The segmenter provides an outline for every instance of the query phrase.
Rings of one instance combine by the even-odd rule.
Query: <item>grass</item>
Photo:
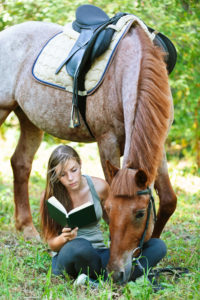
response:
[[[14,212],[12,178],[12,173],[8,159],[11,155],[10,151],[14,148],[15,136],[6,141],[0,140],[1,152],[1,156],[0,187],[0,299],[95,299],[171,299],[199,299],[200,285],[200,204],[199,198],[200,186],[200,179],[195,173],[193,165],[190,161],[170,161],[169,168],[172,183],[178,197],[178,205],[176,211],[166,226],[162,235],[162,239],[166,242],[168,249],[167,255],[157,267],[187,267],[190,272],[177,280],[172,276],[165,276],[161,278],[161,282],[165,286],[164,290],[154,293],[146,278],[142,278],[135,283],[131,282],[123,286],[119,286],[113,283],[111,279],[105,284],[100,286],[98,291],[87,286],[78,288],[73,286],[73,280],[67,276],[65,279],[56,277],[51,274],[51,258],[49,250],[46,244],[41,241],[25,241],[21,233],[16,232],[14,224]],[[34,223],[39,231],[39,199],[45,185],[45,173],[47,160],[54,146],[48,147],[47,143],[43,143],[34,161],[29,190],[30,190],[30,201]],[[72,143],[77,149],[81,155],[84,169],[83,172],[92,175],[103,177],[98,156],[98,152],[95,144],[85,145]],[[104,231],[105,240],[108,240],[108,229],[102,221],[102,227]]]

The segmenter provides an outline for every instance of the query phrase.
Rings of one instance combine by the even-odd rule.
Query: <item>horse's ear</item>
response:
[[[125,168],[134,169],[133,163],[130,161],[129,161],[125,164]]]
[[[146,186],[148,178],[146,172],[141,169],[140,169],[136,172],[135,176],[135,180],[138,187],[142,188],[146,188]]]
[[[116,167],[111,164],[110,161],[106,160],[106,165],[109,177],[109,181],[112,181],[113,177],[116,175],[119,170],[120,169]]]

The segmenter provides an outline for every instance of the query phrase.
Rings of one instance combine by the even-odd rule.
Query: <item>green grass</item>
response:
[[[157,267],[187,267],[190,272],[177,280],[172,276],[165,276],[161,278],[161,282],[165,286],[164,290],[154,293],[146,278],[142,278],[135,283],[131,282],[123,286],[119,286],[113,283],[111,279],[106,284],[100,284],[100,288],[96,290],[87,286],[78,288],[73,286],[73,280],[67,276],[65,279],[56,277],[51,274],[51,259],[50,252],[46,244],[41,241],[25,241],[21,233],[15,231],[14,220],[14,212],[12,178],[12,174],[9,165],[5,168],[1,169],[0,178],[0,299],[95,299],[175,299],[199,299],[200,285],[200,204],[199,198],[200,190],[200,180],[194,171],[192,163],[183,161],[179,162],[169,163],[170,176],[178,198],[178,204],[177,209],[166,226],[162,235],[162,239],[166,242],[168,249],[167,255]],[[49,153],[45,156],[38,154],[34,162],[33,170],[30,182],[30,201],[34,223],[39,231],[39,205],[40,197],[45,185],[45,177],[46,161],[40,162],[41,158],[47,157],[51,150],[44,144],[40,151]],[[102,176],[101,169],[97,170],[96,166],[100,164],[97,150],[95,144],[91,144],[86,146],[80,145],[76,146],[81,155],[84,153],[83,164],[87,165],[84,173],[86,173],[98,176]],[[104,231],[105,240],[108,240],[108,231],[107,227],[102,221],[102,227]],[[87,157],[88,149],[90,149],[90,158]],[[3,162],[9,164],[6,159]],[[95,164],[95,170],[92,168]]]

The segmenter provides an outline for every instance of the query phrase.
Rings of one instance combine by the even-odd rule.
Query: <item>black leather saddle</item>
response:
[[[94,59],[104,53],[108,48],[115,30],[111,28],[105,28],[110,24],[116,24],[117,22],[125,13],[120,13],[116,14],[113,18],[109,18],[107,14],[104,11],[97,7],[92,5],[81,5],[76,11],[76,20],[72,24],[72,28],[76,31],[80,33],[80,35],[70,52],[67,58],[62,63],[56,71],[57,74],[65,64],[67,71],[70,76],[75,77],[78,68],[82,67],[86,68],[84,62],[87,61],[87,72],[90,66]],[[84,59],[83,64],[80,60]]]
[[[78,110],[79,109],[85,122],[91,134],[91,132],[89,128],[85,119],[85,114],[81,112],[85,110],[85,100],[78,102],[78,98],[81,91],[85,91],[84,83],[85,75],[90,68],[93,61],[97,57],[104,53],[108,48],[115,30],[111,28],[106,28],[110,24],[116,24],[119,19],[127,13],[117,13],[114,17],[110,18],[108,16],[104,11],[97,7],[92,5],[83,5],[77,8],[76,15],[76,20],[71,24],[74,30],[80,33],[79,37],[74,45],[71,50],[68,56],[56,70],[56,75],[66,64],[66,69],[69,75],[73,77],[74,81],[71,120],[70,127],[74,128],[80,125],[79,115]]]

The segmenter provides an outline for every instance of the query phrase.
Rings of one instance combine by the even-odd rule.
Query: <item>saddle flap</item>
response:
[[[94,59],[98,57],[105,52],[105,48],[106,50],[109,46],[111,42],[113,34],[114,34],[114,29],[108,28],[106,28],[106,29],[99,33],[99,35],[97,37],[92,49],[90,58],[91,62],[95,60]]]
[[[165,56],[165,60],[167,67],[168,73],[170,74],[173,70],[175,66],[177,59],[177,52],[175,47],[171,40],[163,34],[159,32],[155,34],[155,37],[153,41],[155,45],[156,45],[162,49],[166,54]],[[155,30],[149,27],[148,26],[148,29],[152,34]]]

